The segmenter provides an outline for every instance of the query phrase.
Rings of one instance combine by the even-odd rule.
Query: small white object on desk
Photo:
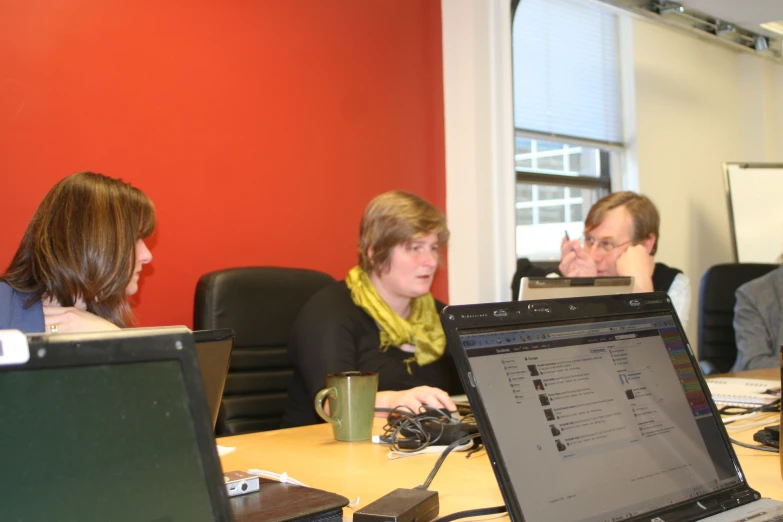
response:
[[[237,449],[234,447],[227,447],[219,445],[217,445],[217,449],[218,453],[219,456],[223,456],[233,452]]]
[[[715,403],[720,406],[757,407],[771,404],[780,398],[781,394],[780,382],[775,380],[739,378],[735,377],[726,377],[724,378],[710,378],[706,380]]]

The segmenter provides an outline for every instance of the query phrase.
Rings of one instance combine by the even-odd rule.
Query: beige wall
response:
[[[634,18],[632,27],[636,157],[639,190],[653,199],[662,213],[661,242],[657,258],[661,261],[684,270],[692,281],[692,302],[688,335],[696,350],[696,335],[699,280],[706,269],[713,264],[733,261],[727,206],[724,192],[722,161],[783,162],[783,65],[744,53],[739,53],[680,31],[644,20]]]

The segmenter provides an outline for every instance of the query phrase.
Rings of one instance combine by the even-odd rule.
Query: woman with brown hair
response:
[[[45,332],[51,333],[95,331],[117,329],[132,325],[134,318],[127,298],[137,292],[139,277],[143,266],[151,261],[152,256],[144,241],[155,228],[155,210],[151,201],[142,191],[120,180],[89,172],[82,172],[65,177],[49,191],[37,209],[7,270],[0,278],[0,329],[19,329],[26,333]]]
[[[451,410],[457,409],[448,394],[463,393],[453,363],[446,349],[446,340],[438,315],[444,305],[435,301],[429,291],[440,260],[440,250],[448,242],[449,234],[444,214],[418,196],[400,191],[391,191],[378,196],[369,203],[361,222],[358,250],[359,264],[349,271],[345,280],[329,285],[315,295],[302,309],[293,328],[289,356],[295,369],[289,392],[289,403],[283,422],[284,427],[320,423],[313,406],[315,395],[324,385],[324,374],[354,370],[377,372],[379,377],[376,409],[406,406],[416,412],[423,405]]]

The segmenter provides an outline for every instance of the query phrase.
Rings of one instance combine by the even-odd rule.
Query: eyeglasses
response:
[[[591,236],[587,236],[580,239],[587,249],[592,249],[594,246],[598,248],[598,250],[604,253],[610,253],[615,249],[623,246],[632,242],[634,240],[630,240],[617,244],[610,240],[605,239],[601,240],[597,240]]]

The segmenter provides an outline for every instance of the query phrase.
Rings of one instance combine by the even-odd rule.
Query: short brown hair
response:
[[[444,214],[431,204],[419,196],[399,190],[394,190],[382,194],[376,197],[369,203],[361,220],[358,248],[359,264],[364,271],[370,273],[373,269],[377,273],[388,266],[392,249],[397,245],[407,243],[420,236],[436,233],[439,245],[443,246],[447,243],[450,235]],[[372,247],[374,255],[370,258],[368,251]]]
[[[137,241],[149,236],[154,230],[156,218],[153,203],[142,191],[121,180],[89,172],[82,172],[68,176],[56,184],[47,194],[34,213],[17,251],[2,279],[17,291],[33,294],[26,306],[45,298],[54,298],[63,306],[73,306],[81,297],[89,311],[121,327],[133,324],[133,317],[125,291],[133,275]]]
[[[607,212],[621,206],[625,206],[632,218],[633,227],[631,240],[635,243],[641,242],[652,234],[655,236],[655,242],[651,251],[651,255],[655,254],[658,246],[660,218],[656,207],[648,197],[629,191],[611,193],[596,202],[591,208],[586,218],[584,231],[585,235],[600,225],[605,218]]]

